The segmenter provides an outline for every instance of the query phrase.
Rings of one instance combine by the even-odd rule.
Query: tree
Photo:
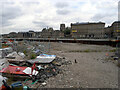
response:
[[[71,31],[70,28],[67,27],[64,31],[64,35],[70,35]]]

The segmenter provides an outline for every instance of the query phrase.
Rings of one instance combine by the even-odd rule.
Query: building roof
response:
[[[80,25],[93,24],[106,24],[103,22],[83,22],[81,23],[77,22],[75,23],[71,23],[71,25]]]
[[[16,34],[16,32],[11,32],[8,34]]]
[[[114,21],[116,22],[112,22],[115,23],[120,23],[120,21]]]
[[[115,24],[120,24],[120,21],[114,21],[111,26],[113,26]]]

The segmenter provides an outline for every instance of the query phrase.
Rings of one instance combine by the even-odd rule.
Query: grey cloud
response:
[[[58,8],[62,8],[67,7],[70,5],[68,3],[62,2],[58,2],[58,4],[57,2],[55,6]]]
[[[36,2],[30,1],[32,2],[28,1],[30,2],[21,2],[22,5],[36,5],[40,4],[40,2]]]
[[[9,22],[10,20],[15,18],[21,15],[22,13],[20,8],[16,6],[17,7],[13,6],[9,7],[10,6],[6,7],[8,6],[2,8],[2,13],[1,11],[0,15],[2,18],[2,26],[8,26],[12,24],[12,23]]]
[[[2,22],[0,26],[4,27],[5,26],[9,26],[13,24],[8,21],[6,20],[8,19],[4,19],[3,21],[2,19]]]
[[[97,21],[98,20],[100,20],[106,16],[102,14],[97,14],[95,15],[90,19]]]
[[[111,25],[111,22],[113,22],[117,20],[117,13],[107,13],[109,14],[105,13],[107,14],[101,14],[99,13],[95,15],[90,19],[93,21],[102,21],[110,25]]]
[[[109,13],[105,12],[107,13],[98,13],[94,15],[91,19],[97,21],[102,20],[106,18],[110,18],[108,17],[112,18],[114,16],[116,16],[114,15],[118,13],[114,12],[107,12]]]
[[[5,4],[3,5],[7,4],[11,5],[9,4],[15,4],[15,1],[13,0],[0,0],[0,3]]]
[[[70,13],[70,11],[68,10],[57,10],[57,12],[56,10],[57,14],[64,15],[66,15]]]
[[[120,13],[117,11],[117,8],[118,8],[117,4],[115,4],[112,0],[111,2],[107,2],[107,1],[101,1],[101,2],[97,2],[97,3],[92,4],[92,2],[90,3],[95,6],[97,10],[97,13],[91,18],[93,21],[99,21],[99,20],[102,20],[106,22],[113,22],[113,21],[116,21],[112,19],[116,19],[118,17],[118,13]],[[118,12],[118,13],[117,12]],[[113,20],[113,21],[112,21]]]
[[[39,27],[43,27],[42,28],[49,26],[46,22],[37,21],[33,21],[33,23]]]

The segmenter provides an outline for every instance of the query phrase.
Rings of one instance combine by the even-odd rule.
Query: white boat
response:
[[[32,64],[36,62],[37,63],[49,63],[53,61],[56,57],[56,55],[52,55],[44,54],[40,54],[40,55],[35,58],[37,59],[29,60],[27,61],[31,63],[32,63]]]

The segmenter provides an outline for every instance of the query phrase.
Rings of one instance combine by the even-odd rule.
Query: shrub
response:
[[[30,59],[35,59],[36,58],[36,54],[32,53],[31,52]]]
[[[113,50],[108,50],[111,52],[116,52],[116,49],[111,49]]]

